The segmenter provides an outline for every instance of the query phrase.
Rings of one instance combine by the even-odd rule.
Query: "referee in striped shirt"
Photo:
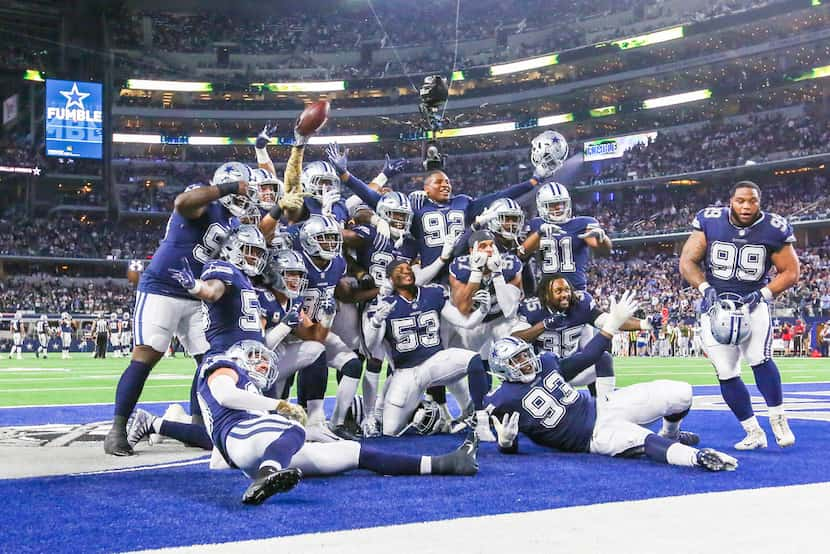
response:
[[[95,323],[96,341],[96,349],[94,357],[104,359],[106,356],[107,347],[109,335],[108,322],[101,314]]]

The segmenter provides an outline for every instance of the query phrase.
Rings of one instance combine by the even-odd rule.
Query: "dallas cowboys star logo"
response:
[[[84,110],[83,100],[92,94],[90,93],[83,93],[78,90],[77,82],[74,82],[72,88],[68,91],[57,91],[68,100],[64,109],[68,109],[76,105],[79,109]]]

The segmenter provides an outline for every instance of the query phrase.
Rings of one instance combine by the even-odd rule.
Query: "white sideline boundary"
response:
[[[247,541],[141,551],[172,553],[197,553],[274,552],[360,554],[383,553],[473,553],[512,552],[549,554],[553,552],[578,553],[696,554],[701,552],[754,553],[822,553],[827,551],[826,508],[830,482],[806,485],[763,488],[573,507],[522,513],[516,513]],[[280,503],[277,496],[270,503]]]

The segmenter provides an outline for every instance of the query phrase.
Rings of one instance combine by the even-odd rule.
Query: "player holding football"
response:
[[[800,276],[799,261],[793,245],[795,239],[791,225],[782,216],[761,211],[761,189],[752,181],[740,181],[732,187],[729,207],[709,207],[698,212],[693,221],[693,231],[684,246],[680,261],[680,271],[685,280],[704,294],[701,306],[701,334],[703,348],[716,370],[723,398],[745,430],[746,437],[734,445],[737,450],[748,450],[767,447],[767,437],[754,415],[749,392],[741,377],[740,359],[744,359],[752,368],[757,385],[768,407],[770,424],[777,443],[782,447],[792,446],[795,440],[783,408],[783,395],[780,373],[771,356],[772,335],[769,302],[795,284]],[[710,309],[725,295],[730,296],[749,313],[749,336],[723,345],[713,336]],[[771,281],[767,275],[773,265],[778,272]]]

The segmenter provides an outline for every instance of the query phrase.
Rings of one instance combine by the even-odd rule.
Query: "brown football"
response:
[[[297,128],[300,133],[305,136],[309,136],[318,131],[325,125],[328,117],[330,106],[328,101],[322,100],[310,104],[300,115],[297,122]]]

